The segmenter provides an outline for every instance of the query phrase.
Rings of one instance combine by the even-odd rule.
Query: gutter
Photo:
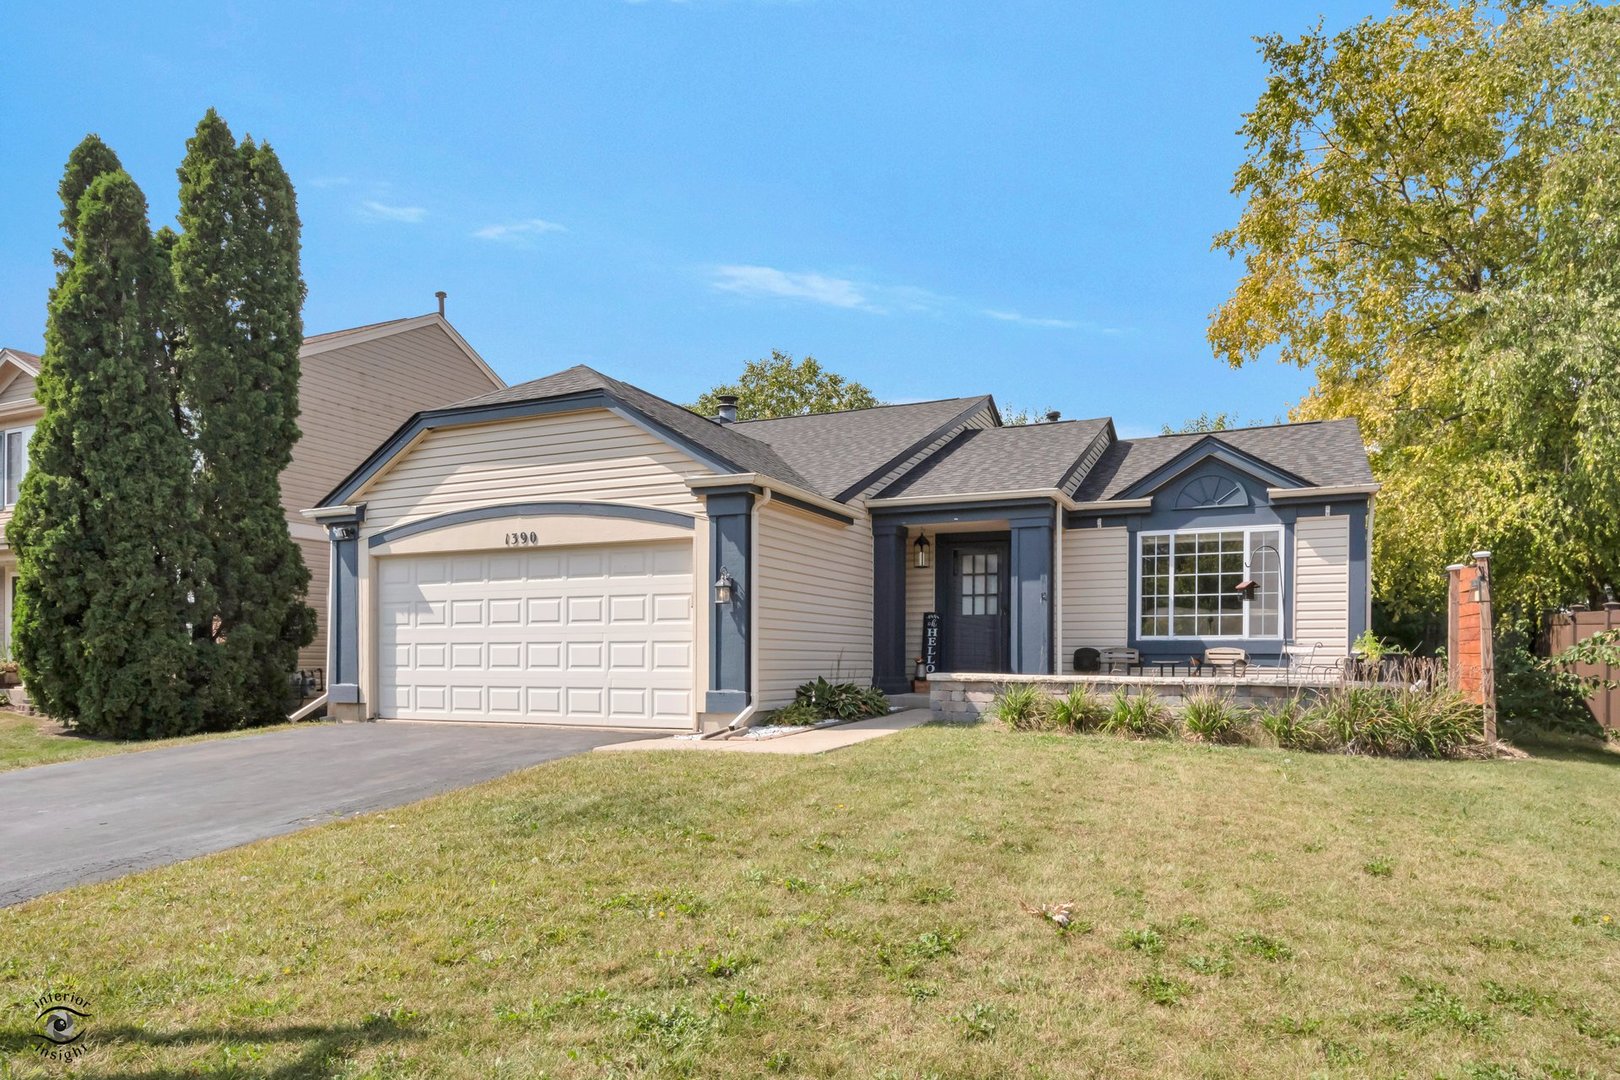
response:
[[[324,506],[301,510],[300,514],[318,522],[334,518],[353,518],[359,513],[365,504],[343,504],[332,506]]]
[[[759,473],[735,473],[692,477],[686,480],[687,487],[695,491],[717,487],[753,486],[767,493],[773,492],[786,498],[807,504],[843,519],[853,525],[854,513],[851,507],[795,485],[787,484]]]
[[[1268,497],[1272,502],[1361,495],[1372,496],[1381,489],[1380,483],[1366,484],[1311,487],[1305,488],[1266,488]]]

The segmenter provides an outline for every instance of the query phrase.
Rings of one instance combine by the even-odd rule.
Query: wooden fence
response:
[[[1620,603],[1611,603],[1598,610],[1581,610],[1555,613],[1550,617],[1546,634],[1546,646],[1549,655],[1554,655],[1599,632],[1620,627]],[[1587,703],[1598,723],[1607,729],[1620,730],[1620,686],[1609,689],[1598,689],[1587,699]],[[1578,664],[1573,671],[1580,676],[1613,682],[1620,681],[1620,670],[1607,665]]]

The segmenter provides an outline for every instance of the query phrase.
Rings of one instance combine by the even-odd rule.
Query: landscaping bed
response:
[[[1571,750],[1521,761],[1407,761],[935,724],[821,757],[708,754],[585,755],[451,795],[0,911],[0,991],[12,1002],[67,987],[93,1005],[83,1076],[403,1077],[800,1076],[1286,1076],[1605,1077],[1620,1053],[1620,808],[1613,796],[1620,754]],[[10,1010],[5,1045],[20,1076],[34,1072],[21,1010]]]

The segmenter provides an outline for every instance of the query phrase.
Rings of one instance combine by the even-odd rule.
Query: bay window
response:
[[[28,443],[35,428],[29,427],[10,429],[0,432],[0,493],[5,507],[12,507],[17,501],[23,476],[27,468]]]
[[[1281,636],[1282,584],[1282,529],[1276,525],[1263,527],[1143,533],[1139,539],[1138,588],[1139,604],[1138,636],[1142,638],[1275,638]],[[1254,582],[1252,599],[1238,591],[1240,584]]]

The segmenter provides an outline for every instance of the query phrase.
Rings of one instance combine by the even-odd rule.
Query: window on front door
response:
[[[3,505],[9,507],[15,504],[19,495],[21,482],[27,468],[28,443],[35,428],[29,427],[11,429],[0,432],[0,493],[3,497]]]
[[[961,615],[999,615],[1000,581],[999,553],[992,552],[961,555]]]

